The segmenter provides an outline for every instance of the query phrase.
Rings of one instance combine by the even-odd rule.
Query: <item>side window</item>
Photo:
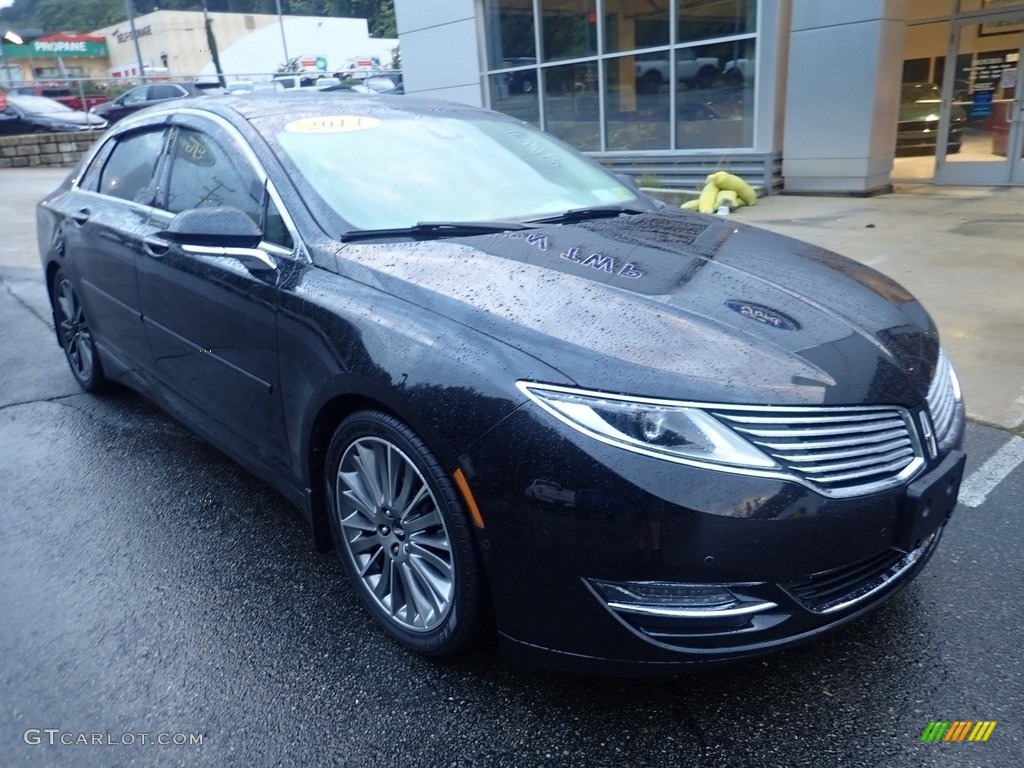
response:
[[[126,105],[134,104],[142,102],[146,100],[147,86],[142,86],[131,90],[121,97],[121,102]]]
[[[93,192],[99,192],[100,177],[106,161],[109,157],[116,142],[113,139],[104,144],[93,158],[89,165],[85,170],[78,184],[80,189]]]
[[[150,86],[149,91],[149,100],[162,100],[175,98],[179,98],[187,94],[182,89],[174,85],[164,84]]]
[[[211,206],[226,205],[235,207],[247,213],[257,225],[261,223],[263,188],[254,171],[239,152],[227,152],[222,143],[208,134],[182,128],[178,130],[173,153],[170,178],[167,191],[167,210],[173,213],[206,205]]]
[[[266,198],[266,211],[264,229],[264,238],[266,242],[281,246],[290,250],[294,248],[294,242],[277,207],[267,193]]]
[[[155,191],[156,183],[153,173],[160,156],[164,140],[163,129],[131,134],[117,141],[100,175],[99,193],[127,200],[151,205]]]

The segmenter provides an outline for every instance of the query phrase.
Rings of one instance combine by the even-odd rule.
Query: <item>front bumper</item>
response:
[[[479,470],[472,483],[487,526],[480,534],[505,657],[522,664],[600,674],[662,674],[758,655],[809,639],[871,611],[914,578],[935,551],[952,501],[943,506],[942,519],[908,529],[934,498],[909,504],[906,485],[868,496],[832,500],[798,483],[698,469],[633,454],[546,423],[546,415],[522,408],[480,442],[466,458]],[[963,456],[955,450],[929,464],[923,477],[949,477],[943,492],[957,494]],[[531,498],[524,491],[539,479],[555,483],[571,495],[561,499]],[[508,468],[509,454],[523,457]]]

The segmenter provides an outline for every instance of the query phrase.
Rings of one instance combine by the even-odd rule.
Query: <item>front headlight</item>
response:
[[[779,469],[779,465],[771,458],[716,419],[693,404],[625,396],[519,381],[517,387],[534,402],[565,424],[599,441],[641,454],[685,463],[714,464],[763,470]]]

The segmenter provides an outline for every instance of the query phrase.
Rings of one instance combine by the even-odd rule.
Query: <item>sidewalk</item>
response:
[[[943,341],[963,383],[970,418],[1024,435],[1024,188],[953,188],[916,185],[899,187],[894,194],[870,198],[771,196],[733,214],[735,221],[756,225],[814,243],[873,266],[906,286],[926,305],[938,324]],[[69,171],[53,169],[0,169],[0,266],[38,267],[34,211],[35,202],[58,185]]]
[[[938,324],[943,343],[962,380],[970,418],[1024,434],[1024,188],[898,186],[895,193],[871,198],[810,197],[778,195],[763,199],[751,208],[742,208],[733,214],[735,220],[806,240],[869,265],[899,281],[921,300]]]

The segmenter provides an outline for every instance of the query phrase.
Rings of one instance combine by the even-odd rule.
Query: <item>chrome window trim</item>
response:
[[[270,179],[258,157],[239,130],[229,121],[215,113],[185,107],[177,109],[164,109],[126,117],[118,123],[114,133],[108,135],[105,141],[95,143],[80,166],[82,173],[89,167],[99,150],[110,141],[116,140],[122,134],[131,130],[148,127],[168,129],[180,127],[167,118],[182,115],[192,116],[207,120],[225,131],[234,145],[238,147],[248,163],[255,172],[259,181],[264,184],[267,191],[278,210],[296,246],[291,252],[275,244],[275,248],[281,249],[288,258],[313,263],[304,241],[300,236],[292,218],[274,184]],[[173,218],[173,214],[161,208],[123,201],[151,212]],[[72,180],[72,188],[83,193],[99,195],[103,199],[121,199],[79,189],[79,175]]]

